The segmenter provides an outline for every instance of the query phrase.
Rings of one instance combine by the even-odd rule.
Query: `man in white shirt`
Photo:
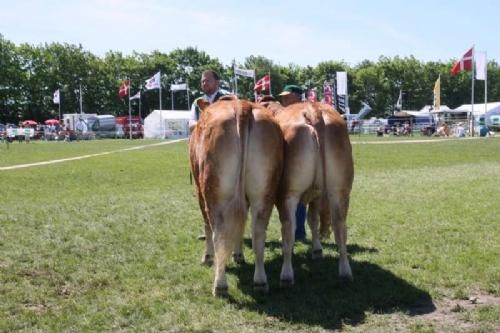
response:
[[[463,122],[462,124],[461,122],[457,124],[456,131],[456,136],[459,137],[465,137],[465,128],[463,126]]]

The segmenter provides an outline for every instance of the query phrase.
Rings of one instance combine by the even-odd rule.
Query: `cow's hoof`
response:
[[[209,266],[213,264],[214,259],[213,255],[207,254],[206,253],[202,259],[201,263],[205,265]]]
[[[226,286],[222,287],[215,287],[213,291],[213,296],[218,297],[227,297],[228,295],[228,287]]]
[[[254,291],[259,293],[266,294],[269,292],[269,285],[266,283],[254,283],[253,286]]]
[[[243,253],[233,253],[233,261],[238,264],[243,264],[245,263],[245,259]]]
[[[285,280],[280,280],[280,288],[284,289],[291,288],[294,284],[294,280],[292,279],[283,279]]]
[[[322,249],[317,249],[312,252],[312,259],[315,260],[315,259],[319,259],[323,258],[323,253]]]

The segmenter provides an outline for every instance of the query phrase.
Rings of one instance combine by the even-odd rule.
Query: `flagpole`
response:
[[[485,69],[484,67],[485,73],[484,90],[484,94],[485,114],[487,111],[487,76],[487,63],[488,63],[487,59],[487,55],[486,51],[484,51],[485,55]]]
[[[474,86],[475,66],[475,61],[474,57],[475,53],[475,47],[473,44],[472,51],[472,73],[471,71],[472,76],[471,93],[471,113],[470,120],[471,136],[474,137]]]
[[[238,92],[237,77],[235,73],[234,75],[234,79],[235,85],[234,83],[235,89],[235,95],[236,97],[238,96]]]
[[[59,101],[58,105],[59,113],[59,120],[61,120],[61,96],[60,89],[58,95],[59,98],[58,103]]]
[[[257,93],[254,89],[254,101],[257,102]],[[255,68],[254,70],[254,76],[253,74],[254,82],[254,86],[255,88],[256,81]]]
[[[129,139],[132,140],[132,134],[131,117],[131,99],[130,101],[131,93],[130,95],[131,89],[130,91],[131,84],[131,80],[129,76],[128,94],[129,100],[128,106],[129,110]]]
[[[159,102],[160,110],[162,110],[162,97],[161,76],[161,71],[159,71],[160,75],[159,74],[160,79],[159,86]]]
[[[436,111],[440,111],[440,107],[441,99],[440,101],[441,96],[440,94],[441,88],[440,73],[438,76],[439,83],[438,98],[438,110]]]
[[[272,95],[271,84],[271,73],[269,70],[268,74],[269,72],[268,76],[269,74],[269,95],[273,96]]]
[[[345,105],[346,115],[350,116],[350,111],[349,104],[348,99],[349,101],[348,94],[348,82],[347,71],[346,74],[346,90],[345,101]],[[359,125],[361,125],[360,122]],[[360,130],[359,133],[361,132]]]
[[[82,100],[82,93],[81,84],[80,82],[79,88],[80,94],[79,92],[80,106],[80,116],[81,118],[83,113]]]
[[[139,116],[142,121],[141,105],[141,95],[139,95]]]
[[[161,138],[164,139],[165,137],[165,135],[163,127],[164,127],[162,115],[162,104],[161,81],[161,69],[159,72],[159,91],[160,115],[160,124]]]
[[[188,80],[186,80],[187,82],[186,81],[187,97],[187,108],[189,111],[190,107],[190,103],[189,92],[189,87]]]
[[[171,87],[171,109],[174,110],[174,100],[172,86]]]

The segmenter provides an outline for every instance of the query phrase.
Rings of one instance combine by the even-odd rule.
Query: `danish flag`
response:
[[[271,82],[270,81],[270,75],[268,74],[263,77],[256,82],[254,87],[254,91],[258,93],[264,90],[269,90]]]
[[[456,62],[451,71],[451,75],[454,76],[458,73],[457,72],[465,70],[466,71],[471,71],[472,69],[473,55],[474,48],[472,46],[463,56],[463,57]]]
[[[125,80],[123,84],[119,88],[119,95],[120,97],[124,97],[124,96],[128,95],[129,85],[129,80]]]

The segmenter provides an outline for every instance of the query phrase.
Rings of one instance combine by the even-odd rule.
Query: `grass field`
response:
[[[270,286],[270,295],[262,296],[252,291],[253,257],[248,238],[245,249],[247,264],[240,266],[230,263],[228,271],[230,297],[224,299],[211,297],[213,269],[200,264],[203,243],[195,239],[202,229],[201,216],[189,181],[187,143],[183,142],[115,153],[50,165],[0,171],[0,332],[325,332],[339,329],[348,332],[500,332],[500,139],[449,140],[421,143],[396,143],[391,137],[367,141],[362,137],[354,136],[355,179],[348,222],[348,245],[354,277],[352,285],[343,286],[337,278],[337,256],[333,239],[325,243],[325,258],[313,262],[309,256],[310,244],[297,244],[294,252],[295,286],[289,290],[279,290],[279,274],[282,261],[279,238],[279,222],[275,213],[270,224],[266,246],[266,265]],[[68,143],[40,142],[25,144],[0,145],[0,167],[107,152],[158,142],[154,141],[105,140]]]

